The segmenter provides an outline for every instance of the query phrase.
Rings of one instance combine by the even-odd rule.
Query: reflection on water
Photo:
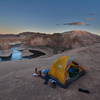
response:
[[[34,55],[29,56],[25,57],[22,56],[22,51],[17,50],[17,48],[15,47],[13,48],[12,49],[12,53],[11,57],[0,58],[0,61],[11,61],[24,59],[32,59]]]
[[[16,49],[17,48],[12,48],[12,53],[11,60],[21,60],[22,58],[22,52]]]
[[[11,61],[25,59],[30,59],[35,58],[41,56],[46,54],[44,53],[39,51],[33,50],[29,51],[32,53],[33,53],[33,54],[29,56],[24,56],[23,58],[22,53],[22,51],[16,49],[18,48],[14,47],[12,49],[12,55],[9,57],[2,58],[4,57],[0,58],[0,61]]]

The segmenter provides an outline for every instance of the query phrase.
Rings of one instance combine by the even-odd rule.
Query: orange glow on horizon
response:
[[[20,29],[8,27],[4,28],[5,27],[0,27],[0,34],[18,34],[24,32],[34,32],[47,33],[49,34],[54,33],[58,33],[56,31],[52,32],[44,32],[42,31],[43,32],[39,31],[34,31],[37,29],[33,30],[35,29],[27,29],[23,28],[25,29]],[[95,34],[100,35],[100,30],[93,30],[95,31],[89,30],[84,30],[82,31],[87,31]],[[59,31],[59,33],[65,32],[63,31]],[[79,30],[75,30],[79,32],[80,31],[81,31],[81,29]],[[65,30],[68,31],[73,31],[71,30]]]

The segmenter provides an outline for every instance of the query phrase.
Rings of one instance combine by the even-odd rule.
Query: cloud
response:
[[[90,26],[92,24],[86,24],[86,26]]]
[[[73,22],[69,23],[65,23],[62,25],[72,25],[77,26],[84,25],[88,25],[84,22]]]
[[[67,18],[63,18],[69,20],[70,19],[74,19],[71,17]]]
[[[90,16],[95,16],[97,14],[93,13],[89,13]]]
[[[95,18],[85,18],[86,21],[91,21],[95,20]]]
[[[56,24],[58,26],[62,24]]]

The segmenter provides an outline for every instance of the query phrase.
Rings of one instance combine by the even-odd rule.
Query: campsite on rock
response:
[[[100,76],[100,43],[94,43],[96,44],[84,47],[74,49],[62,52],[62,53],[55,54],[51,56],[44,56],[46,55],[37,58],[29,59],[25,59],[21,60],[13,61],[0,62],[0,100],[41,100],[39,99],[48,100],[67,100],[65,99],[71,100],[75,99],[80,100],[85,100],[89,99],[94,100],[99,100],[100,98]],[[76,64],[77,62],[78,64],[78,66],[82,66],[83,69],[81,70],[85,69],[86,73],[81,77],[74,81],[65,89],[61,87],[57,83],[55,86],[55,81],[50,80],[53,82],[53,86],[48,80],[48,84],[46,86],[44,79],[40,77],[33,73],[36,71],[36,67],[37,69],[37,71],[45,69],[51,69],[50,75],[57,79],[61,82],[63,83],[62,76],[64,79],[64,76],[68,75],[68,79],[70,77],[74,77],[74,75],[79,75],[79,69],[76,69],[76,73],[72,74],[71,73],[73,69],[68,70],[67,72],[59,66],[59,68],[58,70],[56,64],[59,63],[64,66],[62,67],[64,68],[68,68],[66,67],[67,65],[66,64],[70,65],[73,60],[74,57]],[[67,57],[71,58],[69,60],[67,64],[67,61]],[[84,92],[79,92],[81,91],[86,91]],[[53,66],[53,61],[54,62],[54,65]],[[60,58],[61,62],[59,60]],[[58,61],[59,62],[55,62],[56,61]],[[64,74],[62,73],[63,71],[64,73]],[[65,62],[64,60],[65,58]],[[56,72],[57,70],[57,74]],[[61,75],[60,73],[61,71]]]
[[[85,68],[84,68],[74,61],[74,59],[69,57],[70,56],[62,56],[57,60],[55,61],[51,67],[52,68],[46,69],[45,69],[38,71],[36,67],[35,72],[34,74],[33,72],[33,76],[39,76],[45,80],[44,84],[48,84],[49,81],[49,83],[53,88],[54,84],[56,88],[56,85],[58,85],[64,88],[66,88],[72,83],[80,77],[85,74],[86,70],[85,72]]]
[[[0,0],[0,100],[100,100],[100,0]]]

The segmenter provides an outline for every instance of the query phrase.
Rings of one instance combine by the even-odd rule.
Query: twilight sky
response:
[[[96,33],[97,34],[99,34],[100,32],[100,0],[0,0],[0,33],[17,33],[26,31],[41,32],[53,33],[56,32],[61,32],[73,30],[84,30]]]

